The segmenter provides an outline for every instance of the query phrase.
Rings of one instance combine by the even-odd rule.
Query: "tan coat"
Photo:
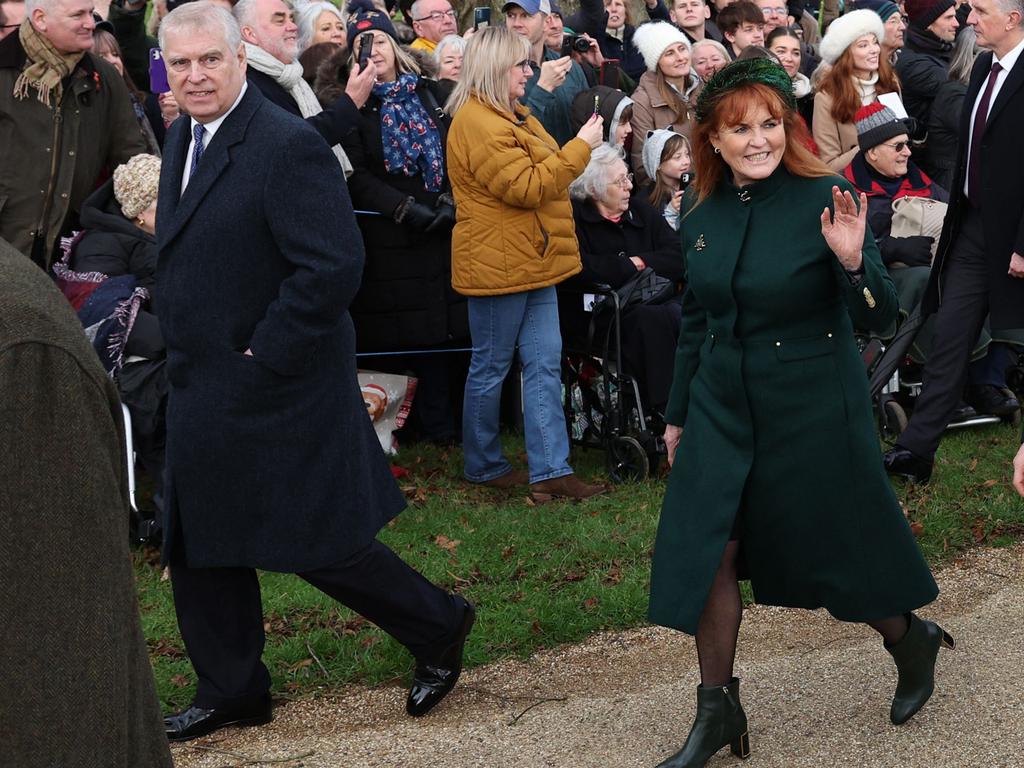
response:
[[[840,172],[847,167],[858,151],[858,134],[854,123],[838,123],[831,113],[833,98],[828,94],[819,90],[814,97],[812,129],[813,137],[818,147],[821,160],[834,170]]]
[[[473,296],[511,294],[555,285],[582,270],[568,190],[569,184],[583,172],[592,154],[588,143],[574,138],[559,150],[557,143],[525,108],[517,109],[518,118],[471,99],[454,115],[448,137],[448,172],[458,211],[452,242],[452,286],[461,294]]]
[[[676,122],[676,112],[662,96],[657,87],[657,75],[649,70],[641,76],[638,86],[631,97],[633,101],[631,166],[638,185],[648,181],[642,160],[642,152],[648,131],[659,129],[671,129],[689,138],[695,119],[695,103],[701,87],[698,79],[694,78],[694,84],[683,97],[687,105],[686,119]]]

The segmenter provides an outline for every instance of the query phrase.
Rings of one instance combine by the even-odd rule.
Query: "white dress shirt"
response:
[[[993,63],[999,63],[1001,67],[995,83],[989,104],[989,114],[996,102],[999,92],[1024,49],[1024,39],[1023,39],[1001,59],[993,55]],[[970,151],[973,138],[974,122],[980,102],[984,95],[990,74],[986,73],[982,86],[974,102],[969,123],[969,138],[967,148],[968,164],[970,161]],[[963,190],[966,196],[968,193],[968,181],[969,173],[965,177]]]
[[[214,135],[228,115],[236,108],[242,99],[247,89],[247,82],[243,81],[242,87],[237,98],[230,108],[225,113],[215,120],[204,124],[205,132],[203,136],[203,151],[207,149]],[[191,138],[187,148],[181,184],[181,194],[183,194],[189,181],[195,140],[194,127],[199,124],[194,118],[190,118],[190,132]]]

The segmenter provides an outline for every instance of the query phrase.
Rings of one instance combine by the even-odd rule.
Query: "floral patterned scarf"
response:
[[[443,150],[439,130],[416,93],[417,75],[408,73],[400,75],[395,82],[374,84],[372,92],[381,100],[381,130],[385,169],[390,173],[412,177],[418,173],[422,174],[425,190],[439,193],[443,188],[445,171]]]

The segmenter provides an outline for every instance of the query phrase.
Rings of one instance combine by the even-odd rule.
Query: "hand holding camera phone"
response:
[[[359,45],[358,65],[360,72],[365,68],[371,56],[374,43],[374,32],[365,32],[358,37]]]
[[[149,52],[149,68],[150,92],[156,94],[166,93],[170,91],[165,62],[160,48],[152,48]]]
[[[478,7],[474,9],[474,29],[477,30],[485,28],[490,25],[491,11],[491,7]]]

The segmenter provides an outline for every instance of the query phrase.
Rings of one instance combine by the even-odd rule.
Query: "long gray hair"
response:
[[[975,60],[982,51],[976,41],[976,33],[973,27],[969,26],[957,34],[951,59],[948,75],[949,79],[958,81],[965,85],[968,85]]]

